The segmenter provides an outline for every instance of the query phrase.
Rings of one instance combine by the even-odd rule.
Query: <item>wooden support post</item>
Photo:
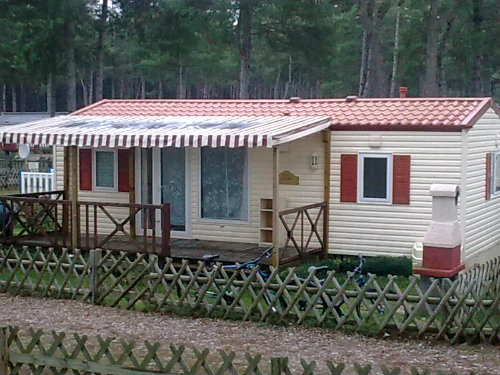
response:
[[[78,177],[78,146],[69,146],[70,159],[71,161],[70,179],[71,193],[70,191],[71,211],[71,248],[74,250],[78,248],[79,242],[80,233],[79,212],[77,203],[78,199],[79,180]]]
[[[64,158],[63,181],[63,189],[64,191],[63,196],[63,200],[68,200],[70,192],[70,174],[71,168],[69,155],[69,148],[64,146]],[[63,215],[62,219],[63,225],[63,246],[66,246],[66,244],[69,232],[69,206],[65,204],[63,208]]]
[[[8,350],[7,331],[8,331],[7,327],[0,327],[0,374],[5,374],[5,375],[9,374],[9,354]]]
[[[271,262],[273,267],[279,267],[280,247],[280,237],[279,202],[279,146],[274,146],[273,149],[273,233],[273,246],[272,257]]]
[[[161,244],[160,257],[171,257],[170,238],[170,204],[162,204],[161,215]],[[155,241],[155,238],[152,239]]]
[[[332,130],[328,129],[323,132],[324,158],[324,202],[326,202],[326,206],[323,212],[323,248],[322,257],[325,258],[328,256],[329,246],[329,221],[330,199],[330,190],[331,168],[331,131]]]
[[[96,304],[98,300],[99,296],[99,264],[102,258],[102,249],[92,249],[89,254],[90,274],[90,293],[91,303]]]
[[[136,152],[135,148],[131,148],[129,152],[129,203],[133,204],[136,203],[136,188],[135,183],[136,185],[135,176],[135,152]],[[130,208],[129,212],[130,218],[130,234],[132,238],[136,238],[136,217],[134,208]]]

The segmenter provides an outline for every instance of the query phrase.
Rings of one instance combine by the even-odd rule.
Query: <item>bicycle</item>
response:
[[[220,257],[219,254],[206,254],[201,258],[202,265],[196,273],[187,288],[195,290],[192,294],[192,299],[198,304],[202,301],[207,302],[211,305],[215,305],[223,301],[229,306],[233,304],[239,292],[239,287],[235,286],[233,282],[236,277],[240,274],[238,271],[246,271],[255,269],[262,259],[269,258],[272,254],[273,247],[269,247],[263,251],[256,257],[248,261],[242,263],[236,262],[215,267]],[[267,282],[271,274],[259,267],[256,271],[263,281]],[[182,288],[180,284],[177,284],[177,294],[179,299],[187,298],[187,292],[182,293]],[[266,292],[262,295],[264,302],[268,305],[272,305],[272,299]],[[223,277],[218,273],[222,270],[232,272],[228,280],[227,277]],[[199,282],[195,279],[199,277],[201,272],[204,272],[203,279],[207,281],[195,286]],[[279,300],[282,308],[284,303],[282,299]],[[272,311],[277,311],[273,305]]]
[[[345,315],[341,307],[347,302],[343,299],[334,305],[336,298],[334,295],[330,296],[323,293],[317,301],[314,307],[321,310],[324,314],[330,307],[334,309],[339,317]],[[359,255],[359,263],[352,272],[354,279],[354,281],[359,289],[363,288],[367,283],[363,271],[365,264],[365,258],[361,255]],[[328,266],[310,266],[308,269],[309,274],[314,273],[316,275],[321,272],[325,272],[331,270]],[[308,286],[322,288],[327,279],[319,279],[319,286],[317,282],[309,281],[303,278],[298,279],[303,283],[308,282]],[[299,308],[303,311],[307,309],[309,304],[306,299],[301,299],[299,302]],[[383,314],[385,310],[384,306],[377,303],[376,308],[379,314]],[[340,290],[333,289],[337,292],[339,292],[346,289],[348,280],[341,286]],[[357,303],[356,310],[358,316],[361,316],[361,305]],[[370,289],[366,292],[375,292],[375,289]]]

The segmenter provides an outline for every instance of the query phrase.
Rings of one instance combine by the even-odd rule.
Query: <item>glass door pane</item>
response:
[[[186,231],[186,182],[185,159],[185,148],[180,148],[170,147],[161,149],[161,203],[170,203],[171,221],[171,229],[175,231]]]

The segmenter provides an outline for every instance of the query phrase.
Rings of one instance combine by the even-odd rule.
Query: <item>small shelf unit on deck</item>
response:
[[[260,236],[259,247],[265,247],[272,246],[273,242],[273,198],[261,198],[260,203]]]

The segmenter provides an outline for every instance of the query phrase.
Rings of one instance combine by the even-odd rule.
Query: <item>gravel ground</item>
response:
[[[277,356],[287,356],[295,362],[300,358],[317,361],[320,373],[324,373],[325,361],[352,363],[356,361],[363,364],[398,366],[404,367],[406,374],[410,365],[421,367],[427,366],[434,371],[454,371],[460,374],[475,372],[479,374],[500,374],[500,348],[486,345],[466,346],[467,345],[451,346],[441,342],[421,341],[388,337],[384,339],[369,338],[358,335],[350,335],[325,329],[301,327],[278,327],[249,322],[243,322],[186,318],[163,314],[149,314],[91,305],[75,301],[63,300],[40,299],[29,297],[15,297],[0,293],[0,325],[18,325],[24,328],[30,326],[47,330],[63,331],[88,335],[121,338],[141,342],[147,340],[161,343],[163,347],[169,344],[184,345],[191,347],[232,350],[241,355],[246,351],[253,354],[260,353],[266,358]]]

